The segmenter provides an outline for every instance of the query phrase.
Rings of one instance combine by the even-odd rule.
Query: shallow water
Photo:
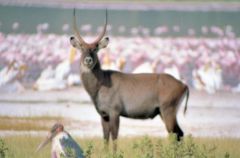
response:
[[[75,105],[63,104],[57,103],[59,104],[49,103],[30,104],[28,103],[21,104],[13,103],[0,103],[1,110],[0,113],[1,116],[8,116],[25,117],[44,116],[60,116],[68,118],[84,120],[95,120],[97,115],[96,111],[94,111],[94,107],[90,105]]]
[[[183,10],[165,9],[161,8],[159,9],[151,10],[147,9],[141,10],[117,9],[109,9],[109,23],[111,26],[110,34],[129,36],[132,28],[148,28],[150,35],[154,35],[154,29],[160,26],[167,26],[169,33],[160,35],[163,36],[184,36],[188,35],[188,30],[194,28],[196,35],[201,35],[201,27],[205,26],[209,27],[213,26],[217,26],[224,30],[228,26],[230,26],[232,31],[238,36],[240,35],[239,24],[239,20],[240,10],[221,10],[217,11],[212,9],[206,10]],[[37,25],[42,24],[49,24],[48,30],[44,32],[61,34],[66,33],[71,34],[71,28],[67,31],[63,32],[62,28],[64,24],[72,25],[72,7],[68,8],[35,6],[5,6],[0,4],[0,32],[7,33],[36,33]],[[93,33],[96,33],[98,26],[102,26],[104,18],[104,12],[105,8],[86,8],[78,9],[77,14],[80,27],[86,24],[91,24]],[[15,22],[19,23],[19,28],[16,30],[12,30],[12,24]],[[125,27],[124,32],[120,33],[119,29],[120,25]],[[172,28],[180,27],[180,31],[172,31]],[[205,36],[215,36],[208,32]]]
[[[18,116],[23,117],[46,116],[61,116],[65,118],[70,118],[79,121],[79,124],[73,123],[69,125],[69,129],[72,134],[80,136],[102,136],[102,131],[101,127],[100,118],[96,111],[94,106],[86,104],[81,105],[71,104],[68,105],[64,104],[42,103],[38,104],[26,104],[0,103],[1,110],[0,111],[0,116]],[[195,136],[214,137],[240,137],[240,132],[239,134],[240,126],[240,108],[211,107],[213,108],[205,107],[189,107],[186,116],[183,116],[181,109],[180,110],[178,116],[179,123],[182,128],[186,134],[191,134]],[[148,135],[162,136],[166,136],[167,134],[165,127],[159,116],[157,116],[152,121],[151,119],[145,120],[136,120],[124,118],[121,119],[120,135],[125,136]],[[38,132],[34,131],[17,132],[15,131],[1,131],[0,135],[5,135],[28,134],[34,135]],[[45,134],[45,132],[39,132],[39,135]]]

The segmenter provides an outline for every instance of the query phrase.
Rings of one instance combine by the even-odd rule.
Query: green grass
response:
[[[194,158],[209,158],[213,157],[220,158],[238,158],[240,154],[239,148],[240,144],[240,139],[226,138],[193,138],[189,136],[187,137],[180,143],[175,140],[173,136],[170,136],[167,140],[167,138],[150,137],[144,136],[146,137],[121,137],[118,142],[118,151],[116,155],[113,155],[111,151],[107,152],[103,150],[103,143],[102,138],[97,137],[95,138],[77,138],[78,143],[79,143],[87,156],[93,158],[159,158],[173,158],[177,157]],[[50,157],[50,145],[49,145],[39,153],[33,153],[38,145],[43,139],[43,137],[23,136],[12,136],[3,138],[4,145],[1,146],[0,142],[0,155],[1,153],[1,147],[5,154],[5,158],[46,158]]]

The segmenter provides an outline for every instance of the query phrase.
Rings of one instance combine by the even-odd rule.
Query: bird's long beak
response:
[[[73,47],[71,47],[70,51],[69,60],[71,64],[73,63],[75,59],[76,53],[77,50]]]
[[[36,150],[36,152],[38,152],[49,143],[52,139],[54,135],[55,134],[49,133],[46,139],[41,143],[39,145]]]
[[[20,70],[25,71],[28,69],[27,65],[21,65],[19,68]]]
[[[11,70],[14,65],[16,61],[15,60],[8,65],[7,73]]]

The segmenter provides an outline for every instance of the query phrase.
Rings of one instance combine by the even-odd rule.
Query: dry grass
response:
[[[49,130],[52,125],[56,122],[62,122],[64,118],[60,117],[52,117],[48,116],[34,117],[15,117],[1,116],[0,119],[0,130],[8,130],[23,131],[27,131],[36,130],[34,131],[43,130]]]

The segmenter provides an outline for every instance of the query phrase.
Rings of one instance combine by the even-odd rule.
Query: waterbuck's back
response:
[[[179,97],[179,94],[182,93],[185,86],[182,82],[167,74],[126,74],[118,72],[113,72],[110,77],[112,84],[111,91],[110,93],[115,95],[110,97],[114,100],[116,100],[122,105],[118,108],[122,108],[122,115],[129,117],[136,118],[146,118],[153,117],[159,113],[159,107],[166,102],[171,102],[175,98]],[[114,94],[113,91],[118,92]]]

